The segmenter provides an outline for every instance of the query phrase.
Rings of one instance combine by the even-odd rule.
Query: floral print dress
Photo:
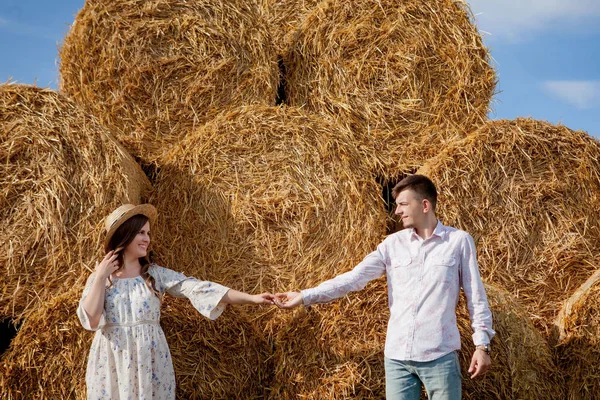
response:
[[[92,329],[87,314],[80,303],[87,295],[95,278],[94,272],[88,280],[76,313],[85,329],[96,331],[89,355],[86,374],[87,399],[175,399],[175,377],[170,353],[164,333],[160,326],[160,300],[149,288],[141,276],[130,278],[112,278],[113,285],[106,289],[104,311],[97,328]],[[210,319],[215,319],[224,311],[226,304],[218,304],[229,288],[215,283],[189,278],[182,274],[153,264],[149,268],[148,273],[154,277],[157,291],[179,297],[186,297],[201,314]]]

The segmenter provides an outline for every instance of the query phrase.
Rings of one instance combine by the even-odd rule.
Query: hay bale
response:
[[[92,341],[93,335],[83,330],[76,315],[76,310],[83,286],[85,282],[83,278],[77,283],[77,287],[55,297],[50,297],[42,304],[30,313],[2,358],[0,365],[0,391],[5,399],[54,398],[65,398],[85,399],[85,371],[87,363],[87,357]]]
[[[279,55],[284,54],[288,49],[293,38],[293,34],[301,24],[308,13],[321,2],[318,0],[260,0],[259,5],[263,14],[264,14],[270,28],[272,39]]]
[[[139,203],[150,187],[150,183],[138,165],[98,122],[64,97],[53,91],[24,85],[7,84],[0,86],[0,263],[4,271],[0,275],[0,317],[16,318],[51,296],[60,288],[68,287],[93,266],[102,247],[103,218],[123,202]]]
[[[194,125],[205,122],[215,112],[226,106],[258,103],[266,105],[275,105],[279,74],[277,59],[266,24],[255,3],[241,0],[198,0],[186,2],[170,0],[88,0],[78,15],[60,50],[61,91],[76,100],[108,126],[114,127],[117,138],[137,157],[150,162],[166,141],[175,141]]]
[[[265,392],[272,367],[268,360],[272,350],[264,338],[246,318],[244,308],[230,306],[217,321],[210,321],[202,317],[187,300],[167,297],[161,311],[162,315],[161,322],[172,354],[177,386],[177,397],[182,399],[199,398],[216,398],[220,399],[241,398],[264,398]],[[94,334],[82,328],[76,315],[76,311],[84,282],[82,280],[70,291],[49,300],[27,318],[0,363],[0,391],[6,399],[52,398],[60,399],[67,398],[86,399],[85,373],[89,351]]]
[[[380,240],[385,232],[385,212],[378,187],[371,179],[351,139],[351,134],[328,119],[308,114],[294,108],[248,106],[225,111],[203,126],[190,134],[160,160],[152,201],[161,211],[161,222],[157,228],[160,241],[157,245],[157,253],[167,257],[158,261],[166,265],[173,265],[189,274],[218,282],[248,292],[280,290],[285,287],[302,287],[313,284],[335,273],[342,266],[356,262]]]
[[[516,296],[526,308],[534,323],[546,337],[550,336],[554,320],[563,302],[598,267],[591,260],[600,250],[600,169],[600,143],[583,132],[529,119],[491,121],[462,141],[453,144],[417,172],[429,176],[436,184],[440,192],[438,215],[445,223],[469,231],[476,240],[482,276],[488,281],[500,285]]]
[[[210,321],[199,315],[189,302],[178,299],[170,299],[163,308],[162,325],[171,350],[176,377],[177,389],[177,397],[183,399],[203,398],[208,399],[257,399],[266,398],[273,373],[272,355],[273,351],[272,346],[261,332],[248,314],[249,308],[237,306],[229,306],[222,316],[215,321]]]
[[[465,2],[452,0],[417,1],[371,0],[348,1],[340,0],[326,0],[313,9],[296,32],[290,49],[284,58],[287,74],[286,79],[288,104],[305,107],[312,112],[329,114],[339,117],[342,122],[357,132],[358,139],[366,144],[373,169],[384,176],[390,176],[390,169],[410,169],[412,164],[419,164],[426,158],[429,148],[439,149],[441,143],[455,134],[462,135],[482,122],[488,110],[496,81],[487,50],[484,46]],[[413,144],[427,127],[434,127],[424,148],[418,143]]]
[[[463,349],[460,354],[463,382],[464,400],[495,399],[499,400],[508,399],[532,400],[543,399],[564,400],[564,380],[553,359],[550,347],[545,339],[536,329],[524,308],[516,297],[495,285],[485,284],[486,291],[493,316],[493,326],[497,333],[492,342],[492,369],[481,379],[471,380],[467,371],[474,350],[471,337],[472,331],[464,298],[459,303],[458,321]]]
[[[282,324],[276,335],[275,348],[275,377],[271,398],[343,399],[348,398],[385,398],[385,377],[383,355],[386,326],[389,315],[384,281],[380,280],[359,292],[331,304],[312,307],[308,310],[296,310],[289,319],[287,325]],[[460,354],[463,379],[463,399],[563,399],[561,375],[557,373],[548,344],[535,329],[516,300],[505,291],[486,284],[487,292],[497,334],[493,341],[493,367],[482,379],[470,380],[467,371],[474,348],[471,337],[472,332],[465,300],[461,299],[458,309],[458,323],[463,349]]]
[[[330,304],[314,306],[290,312],[274,325],[268,334],[274,338],[275,348],[274,363],[275,367],[270,399],[349,399],[385,398],[385,379],[383,355],[387,322],[389,318],[385,280],[381,279],[368,285],[365,289]]]
[[[566,301],[557,319],[556,324],[561,334],[559,342],[556,348],[557,363],[565,375],[567,394],[564,399],[575,400],[588,400],[597,399],[600,388],[600,270],[598,270]]]

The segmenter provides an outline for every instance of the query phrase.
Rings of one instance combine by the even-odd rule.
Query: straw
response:
[[[287,104],[304,107],[311,112],[333,115],[356,133],[356,140],[365,145],[365,156],[374,172],[390,180],[424,160],[429,148],[439,151],[442,143],[455,134],[463,136],[484,121],[496,83],[496,76],[490,65],[490,57],[472,20],[472,15],[465,2],[450,0],[419,1],[371,0],[348,1],[340,0],[326,0],[314,7],[294,34],[288,53],[284,55]],[[429,138],[423,145],[421,136],[426,129],[434,130],[426,134]]]
[[[351,133],[326,118],[307,114],[298,109],[286,107],[247,106],[224,111],[202,127],[192,132],[164,155],[159,162],[153,202],[161,212],[156,252],[164,263],[196,276],[221,282],[236,289],[250,292],[279,290],[314,284],[349,264],[356,262],[379,242],[385,233],[386,215],[379,188],[369,174],[351,140]]]
[[[146,162],[153,161],[158,152],[171,141],[177,141],[187,130],[210,119],[211,115],[226,106],[257,103],[267,105],[275,104],[279,73],[276,56],[266,24],[254,3],[240,0],[198,0],[185,2],[169,0],[96,0],[87,2],[78,15],[60,50],[60,90],[81,104],[115,132],[117,137],[133,155]]]
[[[556,349],[557,360],[566,377],[567,399],[572,400],[589,400],[597,398],[600,388],[600,301],[600,270],[597,270],[565,303],[557,319],[556,323],[561,334],[560,340]],[[599,265],[597,256],[595,265]]]
[[[233,398],[256,399],[265,397],[272,369],[269,356],[273,351],[268,343],[247,319],[243,307],[229,307],[220,318],[213,322],[201,316],[187,300],[167,297],[161,311],[162,315],[161,323],[171,351],[176,377],[178,399],[209,398],[228,399]],[[80,280],[70,291],[49,299],[27,318],[2,359],[0,366],[0,391],[5,399],[18,399],[41,398],[64,399],[68,398],[85,399],[85,374],[88,355],[94,333],[83,330],[76,315],[76,310],[85,280]]]

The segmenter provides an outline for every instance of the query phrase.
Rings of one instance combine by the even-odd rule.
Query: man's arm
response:
[[[293,308],[302,303],[306,306],[318,303],[326,303],[344,296],[349,293],[363,289],[369,281],[378,278],[384,274],[386,270],[385,246],[382,242],[375,251],[366,256],[354,269],[322,283],[316,287],[297,292],[276,293],[276,304],[282,308]]]
[[[492,314],[489,308],[484,286],[480,276],[476,254],[476,247],[472,237],[468,233],[462,242],[461,269],[461,285],[464,291],[466,298],[472,326],[474,332],[472,336],[475,347],[488,344],[496,333],[492,328]],[[469,371],[472,375],[472,379],[484,373],[488,370],[491,363],[491,358],[486,352],[480,349],[476,349],[473,355]]]

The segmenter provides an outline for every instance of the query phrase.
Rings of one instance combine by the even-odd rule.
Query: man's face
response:
[[[414,228],[420,225],[425,218],[423,200],[418,198],[418,197],[414,191],[410,189],[406,189],[399,193],[395,200],[397,205],[394,213],[400,217],[404,228]]]

